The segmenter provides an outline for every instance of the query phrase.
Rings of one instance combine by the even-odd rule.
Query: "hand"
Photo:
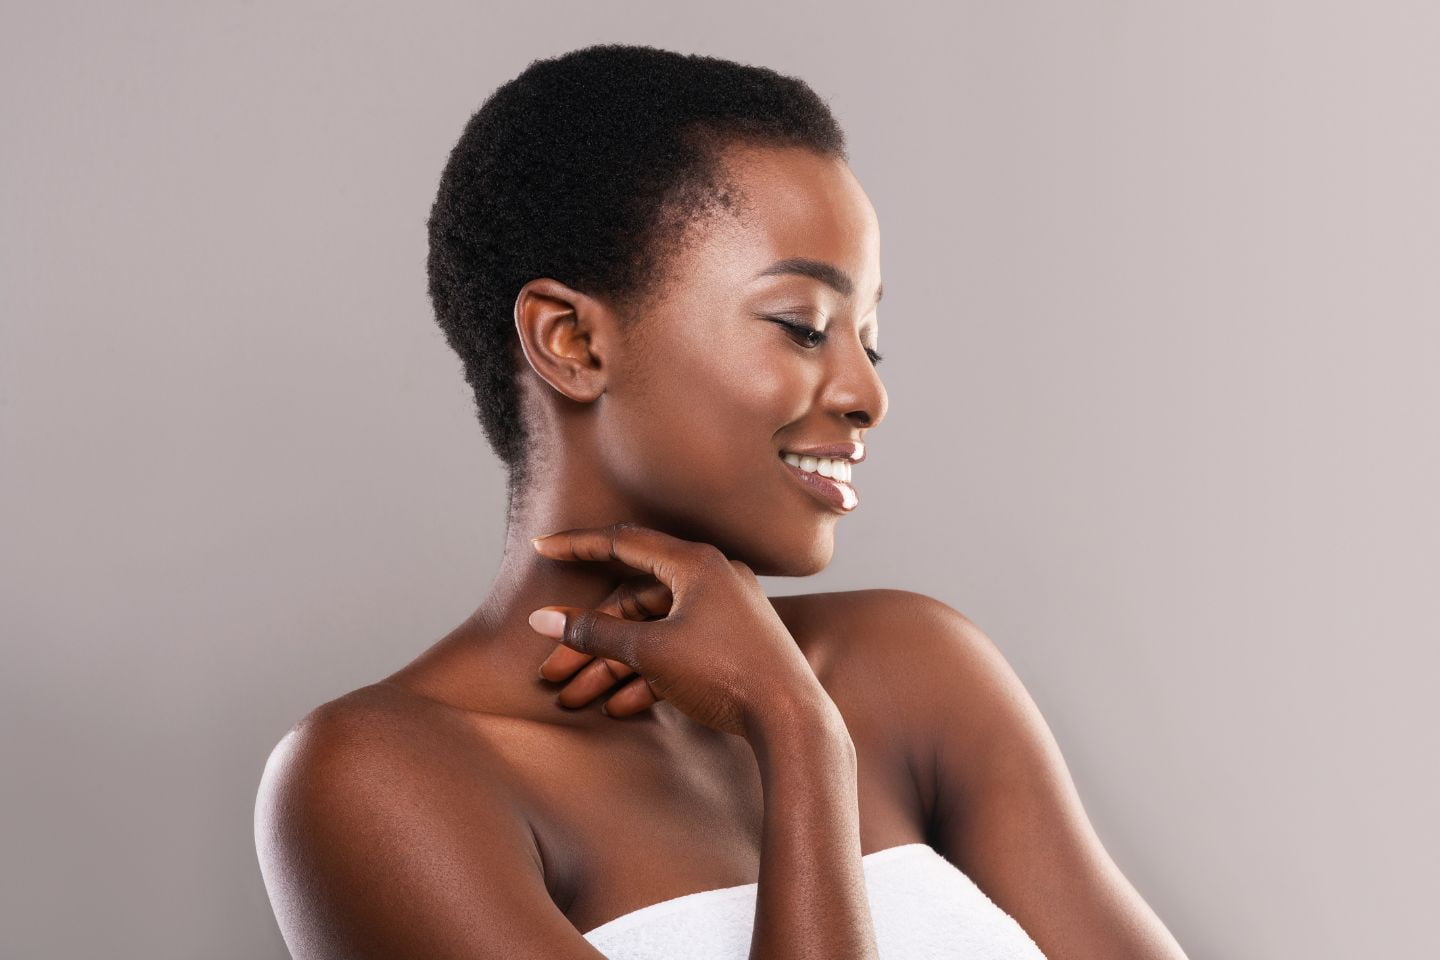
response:
[[[624,662],[580,652],[558,642],[553,651],[541,664],[538,675],[547,681],[565,684],[557,696],[557,702],[570,709],[583,707],[607,692],[618,682],[622,685],[607,697],[601,709],[606,715],[616,718],[636,714],[648,709],[661,699],[648,682]],[[607,614],[642,621],[665,616],[669,611],[674,600],[669,588],[648,573],[624,580],[596,609]]]
[[[639,675],[652,691],[701,724],[749,739],[766,719],[800,709],[835,708],[747,564],[729,560],[712,544],[688,541],[627,521],[602,528],[585,528],[563,531],[535,541],[536,551],[554,560],[618,561],[653,576],[671,594],[671,607],[664,618],[642,622],[616,617],[604,611],[555,605],[541,608],[530,615],[533,627],[579,653],[620,662]],[[562,615],[547,624],[546,610]]]

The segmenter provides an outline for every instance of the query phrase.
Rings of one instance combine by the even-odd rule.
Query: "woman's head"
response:
[[[470,121],[447,162],[430,220],[430,291],[439,323],[464,365],[486,436],[510,472],[511,512],[540,486],[583,470],[586,491],[629,518],[716,544],[765,573],[811,573],[828,562],[835,512],[811,497],[780,460],[780,450],[859,438],[884,415],[885,394],[873,367],[879,264],[875,214],[846,163],[843,135],[823,101],[801,81],[762,68],[643,47],[604,45],[533,63],[492,95]],[[781,326],[772,316],[819,329],[825,338]],[[766,272],[778,261],[790,261],[791,271]]]

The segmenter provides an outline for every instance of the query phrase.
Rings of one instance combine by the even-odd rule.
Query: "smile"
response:
[[[849,482],[852,468],[851,462],[841,459],[806,457],[782,452],[780,456],[786,470],[814,496],[823,503],[841,513],[849,513],[859,504],[858,495]]]

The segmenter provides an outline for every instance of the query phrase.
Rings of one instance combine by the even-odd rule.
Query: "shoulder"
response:
[[[255,841],[263,863],[279,867],[303,846],[307,854],[318,854],[327,837],[342,845],[349,829],[370,830],[379,821],[398,834],[425,829],[420,820],[442,820],[471,804],[484,807],[493,828],[523,839],[530,835],[498,758],[487,753],[480,738],[468,735],[461,712],[382,681],[353,691],[314,708],[297,722],[272,749],[261,777],[255,805]]]
[[[451,910],[453,898],[463,893],[472,904],[520,897],[528,911],[546,910],[543,866],[533,833],[499,766],[461,730],[454,711],[381,681],[315,707],[279,740],[265,766],[254,805],[254,839],[264,882],[287,945],[296,957],[366,956],[380,944],[406,954],[432,952],[438,939],[456,936],[464,917]]]
[[[871,626],[889,625],[885,637],[901,637],[907,628],[924,627],[932,630],[937,627],[958,628],[971,624],[968,618],[944,602],[919,592],[896,588],[870,588],[863,589],[771,597],[778,611],[784,603],[807,617],[817,619],[839,616]],[[872,639],[868,636],[854,638],[863,643]]]
[[[1003,660],[997,648],[972,620],[945,602],[918,592],[894,588],[875,588],[771,598],[783,618],[804,632],[818,659],[835,669],[864,673],[885,681],[907,678],[913,686],[927,667],[941,666],[964,666],[967,674],[996,665],[996,658]]]
[[[914,591],[892,588],[875,588],[777,598],[795,606],[794,621],[810,634],[813,651],[807,653],[832,696],[845,701],[850,714],[885,727],[885,735],[899,741],[925,767],[915,772],[932,790],[938,787],[934,758],[943,752],[955,768],[972,769],[971,758],[1005,738],[1005,726],[1034,725],[1039,717],[1021,681],[998,646],[971,618],[942,600]]]
[[[264,775],[269,780],[298,766],[311,775],[337,771],[332,768],[401,763],[406,764],[423,763],[428,751],[454,749],[463,742],[456,712],[435,701],[418,696],[397,685],[382,681],[362,687],[315,707],[291,727],[271,751]]]
[[[493,792],[506,782],[500,757],[485,748],[484,738],[476,737],[465,712],[385,680],[357,689],[319,705],[302,717],[273,747],[262,775],[261,792],[283,785],[292,792],[341,788],[356,780],[400,791],[423,776],[432,787],[437,780],[490,783]]]
[[[263,775],[255,812],[255,841],[264,884],[290,955],[300,960],[460,956],[592,957],[596,955],[559,907],[549,884],[536,833],[496,752],[467,735],[463,713],[382,681],[327,703],[308,713],[277,745]]]
[[[1062,944],[1085,956],[1185,957],[1179,945],[1109,856],[1087,816],[1059,744],[1038,706],[995,642],[971,619],[939,600],[906,590],[872,590],[829,596],[828,607],[858,626],[843,643],[843,659],[856,676],[847,691],[868,682],[873,696],[889,708],[865,713],[909,750],[925,817],[927,841],[1024,929],[1048,956]]]

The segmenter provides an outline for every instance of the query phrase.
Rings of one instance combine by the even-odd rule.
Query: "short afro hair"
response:
[[[444,168],[428,222],[428,290],[439,326],[460,358],[486,439],[508,469],[510,502],[527,484],[529,437],[521,412],[516,375],[523,360],[512,314],[519,289],[532,278],[549,277],[612,305],[624,317],[657,292],[686,226],[721,208],[732,210],[742,201],[721,179],[720,152],[731,144],[803,148],[848,161],[843,132],[825,102],[803,81],[766,68],[639,45],[600,44],[537,61],[493,92],[467,123]]]

